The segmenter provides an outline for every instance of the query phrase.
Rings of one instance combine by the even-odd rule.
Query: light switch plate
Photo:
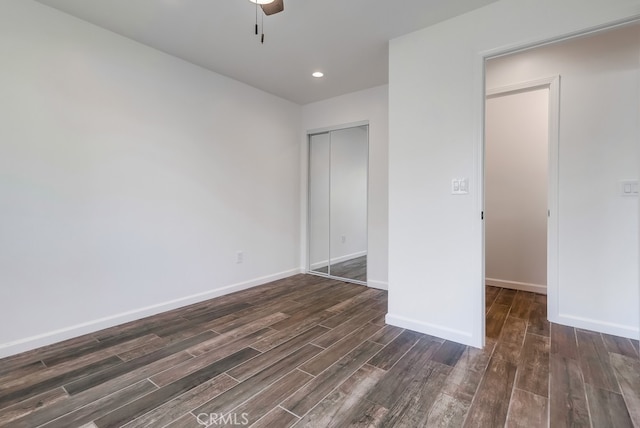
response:
[[[639,188],[638,180],[622,180],[620,183],[621,196],[629,197],[638,196]]]
[[[461,195],[468,194],[469,188],[469,182],[468,178],[464,177],[465,178],[456,178],[452,179],[451,189],[451,193],[455,195]]]

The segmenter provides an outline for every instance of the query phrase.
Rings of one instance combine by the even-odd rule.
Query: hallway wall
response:
[[[485,229],[485,270],[486,284],[491,285],[533,291],[546,294],[547,276],[547,235],[549,115],[549,88],[540,88],[513,93],[499,94],[487,98],[485,112],[485,173],[484,178],[485,194],[484,207]]]

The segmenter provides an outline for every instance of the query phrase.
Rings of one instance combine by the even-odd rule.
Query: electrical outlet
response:
[[[243,251],[237,251],[236,254],[236,263],[239,264],[243,263],[244,256]]]

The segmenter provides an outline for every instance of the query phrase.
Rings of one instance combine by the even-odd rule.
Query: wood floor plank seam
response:
[[[594,427],[632,427],[633,423],[623,398],[621,394],[610,391],[589,385],[585,385],[587,392],[587,402],[590,404],[592,423]]]
[[[348,373],[343,380],[338,382],[331,388],[322,396],[317,399],[315,404],[306,411],[303,416],[309,413],[314,408],[318,405],[328,396],[334,391],[340,387],[348,378],[359,370],[367,363],[370,358],[364,358],[361,364],[352,367],[350,372],[346,372]],[[350,355],[356,351],[356,348],[342,358],[334,363],[322,372],[310,380],[309,383],[310,384],[320,379],[323,374],[330,373],[332,366],[334,369],[340,365],[342,361],[346,359]],[[284,404],[286,401],[292,398],[294,394],[291,394],[287,399],[280,403],[282,407],[286,407]],[[380,346],[379,344],[375,344],[372,342],[367,342],[373,346]],[[368,341],[362,342],[364,343]]]
[[[256,351],[252,352],[247,348],[230,356],[215,362],[173,383],[158,389],[137,400],[127,404],[94,421],[99,428],[116,427],[129,422],[145,414],[166,402],[174,399],[194,388],[199,384],[214,378],[254,355]]]
[[[586,379],[582,370],[580,370],[580,375],[582,382],[584,393],[586,410],[589,417],[589,422],[593,421],[592,415],[591,406],[588,399],[586,389]],[[578,365],[580,366],[580,361],[578,361]],[[576,335],[577,333],[577,328],[576,330]]]
[[[232,375],[228,373],[224,373],[232,379],[239,383],[241,383],[241,381],[240,380],[236,378]]]
[[[164,426],[173,423],[175,419],[181,417],[185,414],[190,412],[197,407],[199,403],[222,393],[238,383],[234,381],[230,382],[230,377],[223,373],[183,393],[140,416],[127,423],[123,428],[139,428],[153,426],[157,426],[160,422]],[[176,412],[177,409],[177,415],[170,416],[172,412]],[[203,392],[205,398],[202,398]]]
[[[618,392],[617,393],[621,395],[623,395],[622,385],[621,385],[619,377],[616,375],[616,371],[614,366],[612,362],[611,361],[611,352],[608,352],[609,359],[609,363],[610,363],[614,373],[615,386],[616,386]]]
[[[123,362],[112,368],[111,370],[107,369],[100,371],[68,384],[66,389],[72,395],[77,394],[109,379],[141,367],[147,364],[161,359],[169,355],[189,348],[191,344],[205,340],[212,336],[203,333],[193,338],[186,339],[133,360]]]
[[[509,361],[497,360],[490,361],[484,378],[481,382],[477,393],[469,409],[465,426],[488,426],[503,425],[506,423],[508,410],[511,403],[517,370],[517,366]],[[502,394],[501,388],[506,381],[504,395],[499,395]],[[473,420],[474,425],[468,425],[469,420]],[[506,402],[507,408],[503,409]]]
[[[349,417],[352,408],[358,404],[370,391],[384,375],[384,371],[369,365],[365,364],[343,382],[334,391],[324,398],[305,414],[303,418],[298,422],[298,426],[308,426],[317,427],[330,426],[337,427],[346,426],[345,417]]]
[[[34,411],[45,408],[48,406],[65,399],[68,398],[68,394],[61,388],[56,388],[23,401],[11,406],[7,407],[0,412],[0,427],[12,421],[28,415]]]
[[[509,420],[510,413],[512,409],[513,402],[511,399],[512,396],[513,398],[514,392],[517,388],[516,386],[516,382],[514,380],[512,389],[510,395],[509,403],[505,419],[505,425],[506,425],[508,420]],[[517,380],[518,373],[518,369],[516,369],[516,373],[515,376]]]
[[[147,371],[154,371],[162,367],[166,364],[170,364],[176,362],[184,361],[184,353],[178,353],[144,367],[111,380],[101,385],[96,386],[75,396],[69,395],[68,400],[61,402],[59,407],[55,407],[40,411],[36,411],[19,419],[19,423],[14,423],[16,426],[29,428],[44,424],[49,420],[70,412],[77,408],[99,399],[102,397],[118,391],[130,384],[135,383],[146,378]],[[129,381],[123,387],[123,380]]]
[[[83,335],[78,337],[66,340],[39,348],[8,357],[2,359],[3,363],[3,367],[0,367],[0,375],[4,375],[8,370],[14,370],[42,359],[61,351],[65,350],[66,348],[76,346],[83,343],[95,341],[95,339],[90,335]]]
[[[292,369],[285,371],[280,369],[279,365],[283,367],[291,368],[289,364],[293,363],[295,368],[318,353],[320,349],[314,345],[309,344],[304,347],[287,356],[282,360],[256,374],[220,396],[214,399],[209,401],[196,409],[197,412],[209,412],[213,410],[217,410],[215,406],[216,402],[226,398],[225,395],[232,395],[232,402],[231,407],[226,411],[230,411],[248,400],[265,388],[271,385],[288,374]],[[242,390],[238,391],[239,386],[251,385],[250,392],[243,394]],[[251,390],[260,387],[257,391]],[[241,397],[237,401],[236,397]]]
[[[262,352],[266,352],[280,345],[288,340],[317,326],[324,327],[317,323],[311,323],[303,323],[303,327],[298,327],[294,326],[282,330],[278,330],[270,337],[260,341],[254,344],[254,348]],[[264,347],[259,346],[261,342],[265,342],[268,341],[268,345]],[[279,338],[275,342],[271,342],[275,337]]]
[[[469,416],[469,412],[467,411],[463,420],[463,424],[460,426],[467,426],[467,420]],[[472,405],[473,407],[474,402],[476,399],[477,394],[474,393],[469,407],[470,409]],[[484,378],[486,375],[486,370],[485,372],[481,378],[479,384],[478,382],[478,387],[479,389],[480,385],[484,379]]]
[[[445,385],[447,379],[453,369],[449,366],[436,362],[430,361],[425,364],[409,386],[400,394],[400,398],[388,410],[383,420],[382,424],[392,426],[400,425],[411,426],[425,426],[429,418],[429,414],[436,403]]]
[[[417,343],[406,353],[404,357],[388,370],[378,384],[379,387],[370,392],[366,397],[370,401],[389,409],[393,406],[400,396],[409,386],[420,372],[424,366],[428,364],[432,356],[440,347],[442,342],[434,341],[430,336],[426,335],[419,339]]]
[[[528,332],[525,334],[530,335],[537,336],[543,338],[548,338],[548,336],[542,335],[532,332]]]
[[[313,359],[302,365],[301,368],[306,368],[313,375],[318,375],[337,363],[344,357],[360,346],[381,328],[373,325],[366,325],[351,334],[338,341],[331,346],[325,349],[317,356]],[[323,368],[323,366],[328,363],[322,361],[323,359],[328,360],[329,365]],[[379,345],[381,351],[384,347],[383,345]]]
[[[418,342],[416,341],[410,348],[406,350],[398,360],[394,362],[395,363],[386,370],[387,372],[393,369],[412,349],[416,346]]]
[[[119,361],[112,355],[103,351],[99,351],[92,354],[87,354],[81,355],[76,361],[68,361],[52,368],[44,368],[28,375],[32,385],[44,382],[50,381],[54,378],[70,377],[72,373],[78,373],[82,371],[83,367],[88,367],[109,361],[115,364]],[[0,387],[0,391],[9,391],[17,388],[25,382],[25,377],[20,370],[13,373],[8,373],[1,378]]]
[[[615,373],[620,385],[624,401],[629,411],[630,415],[635,427],[640,427],[640,388],[637,387],[640,382],[640,359],[619,354],[610,354]]]
[[[280,404],[276,407],[278,407],[286,412],[291,414],[299,419],[301,419],[301,416],[297,415],[293,412],[285,408]]]
[[[376,338],[373,342],[381,344],[385,346],[391,342],[405,330],[399,327],[391,326],[385,326],[382,330],[371,336]],[[386,329],[387,330],[385,333],[381,333]],[[378,338],[375,336],[381,336]]]
[[[244,348],[250,347],[251,344],[260,339],[271,334],[273,330],[266,328],[249,334],[243,337],[234,338],[215,349],[199,355],[161,372],[153,375],[151,380],[159,386],[163,386],[184,377],[193,372],[210,364],[228,356]]]
[[[280,357],[279,359],[285,358],[298,350],[307,344],[311,343],[315,337],[323,334],[325,328],[320,326],[315,327],[295,336],[289,340],[274,348],[262,353],[256,350],[259,353],[253,358],[232,370],[238,374],[234,378],[239,377],[240,381],[246,379],[259,372],[263,369],[269,366],[270,359],[275,355]]]
[[[2,391],[2,395],[0,395],[0,409],[28,398],[55,387],[64,386],[66,382],[82,380],[90,376],[89,372],[102,367],[113,367],[123,362],[114,356],[84,367],[56,376],[50,378],[29,387],[16,387],[12,388],[7,391]]]
[[[274,427],[283,428],[287,428],[292,426],[299,421],[299,418],[284,410],[277,406],[276,406],[254,423],[250,426],[253,428],[269,428]]]
[[[373,356],[368,363],[384,370],[388,370],[408,352],[418,341],[421,335],[409,330],[405,330],[405,331],[388,344],[381,349],[377,354]],[[401,352],[397,352],[398,349]]]
[[[303,369],[298,367],[298,370],[302,371],[302,372],[307,374],[313,377],[315,377],[314,375],[308,372]]]
[[[276,379],[271,382],[265,384],[258,390],[257,390],[252,394],[242,401],[238,402],[235,406],[231,408],[223,414],[227,415],[234,412],[235,410],[240,408],[263,392],[276,384],[298,368],[294,368],[294,369],[280,377]],[[278,406],[282,403],[280,402]]]
[[[188,349],[192,355],[198,356],[207,353],[220,347],[229,341],[236,341],[253,334],[260,330],[271,329],[274,335],[277,331],[271,328],[273,324],[287,317],[283,314],[279,312],[251,321],[210,339],[194,345]],[[255,344],[252,344],[255,350]]]
[[[130,391],[136,392],[134,387],[142,387],[149,379],[145,379],[116,391],[90,403],[88,403],[49,422],[39,426],[43,428],[54,428],[52,427],[65,428],[80,423],[87,423],[92,422],[96,412],[90,413],[91,417],[82,417],[82,414],[85,409],[90,409],[100,402],[123,394]],[[141,389],[142,395],[133,394],[129,398],[129,400],[134,400],[152,392],[157,390],[157,388],[146,391],[146,389]],[[116,411],[120,408],[125,406],[131,402],[126,400],[119,405],[108,410],[112,411]],[[97,409],[99,415],[101,409]],[[103,413],[108,413],[105,409]],[[73,415],[81,415],[78,417]]]
[[[233,409],[228,413],[242,414],[247,413],[250,420],[256,418],[255,413],[256,408],[262,411],[262,415],[258,414],[257,419],[265,415],[272,409],[279,406],[289,396],[294,394],[314,379],[313,377],[305,374],[296,368],[269,386],[263,389],[257,394],[239,406]],[[264,403],[260,403],[260,400],[269,402],[271,400],[271,405],[265,408]],[[284,385],[289,386],[283,391],[279,391]]]

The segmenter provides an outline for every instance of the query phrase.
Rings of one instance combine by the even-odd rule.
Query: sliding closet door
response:
[[[309,242],[308,254],[309,260],[309,271],[318,273],[329,274],[330,244],[330,133],[323,133],[309,136],[309,216],[308,220]]]
[[[367,197],[368,153],[368,125],[309,135],[309,194],[308,243],[309,272],[362,283],[366,283],[367,260]]]
[[[331,138],[330,163],[331,163],[330,198],[330,272],[333,276],[366,282],[367,231],[367,177],[368,155],[368,126],[363,126],[332,131]]]

